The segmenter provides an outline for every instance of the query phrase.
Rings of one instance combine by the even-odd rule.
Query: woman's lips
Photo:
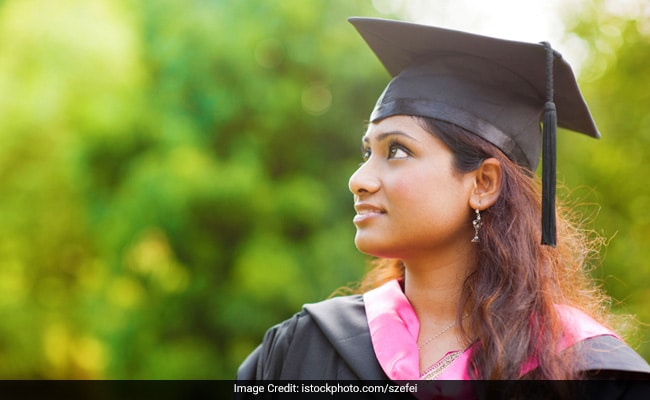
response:
[[[353,223],[358,224],[381,216],[387,213],[381,208],[370,204],[360,203],[355,204],[355,209],[357,213],[353,219]]]

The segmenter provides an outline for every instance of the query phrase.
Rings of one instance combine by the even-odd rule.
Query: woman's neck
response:
[[[420,320],[451,321],[457,317],[459,301],[464,281],[475,259],[474,251],[470,251],[465,253],[461,252],[451,255],[447,258],[439,256],[428,259],[410,260],[404,260],[405,270],[404,291]]]
[[[451,351],[463,350],[469,344],[460,336],[461,326],[456,326],[463,283],[476,256],[465,255],[461,252],[447,258],[440,256],[428,260],[420,259],[417,263],[412,260],[403,260],[405,268],[404,291],[418,318],[419,322],[418,342],[420,372],[425,370]],[[470,254],[474,254],[471,249]]]

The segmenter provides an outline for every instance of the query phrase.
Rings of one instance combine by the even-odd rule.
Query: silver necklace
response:
[[[428,344],[434,340],[439,337],[450,329],[456,326],[457,322],[455,321],[454,321],[439,332],[433,336],[429,338],[423,343],[419,345],[418,346],[418,350],[420,350]],[[465,319],[468,315],[464,314],[461,320]]]

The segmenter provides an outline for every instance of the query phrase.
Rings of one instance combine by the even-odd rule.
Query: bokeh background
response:
[[[347,179],[360,160],[359,141],[367,116],[389,77],[345,19],[357,15],[417,20],[430,15],[443,27],[470,29],[495,16],[464,1],[316,0],[0,0],[0,378],[93,379],[229,379],[269,326],[292,315],[303,303],[317,301],[362,277],[367,261],[353,248],[352,201],[347,188]],[[559,177],[569,189],[564,194],[583,211],[592,227],[609,241],[593,274],[614,298],[613,311],[637,315],[638,331],[629,338],[645,358],[650,359],[650,267],[650,196],[648,150],[650,142],[650,6],[645,0],[577,1],[558,3],[540,18],[553,28],[555,42],[568,53],[604,138],[598,141],[570,133],[559,137]]]

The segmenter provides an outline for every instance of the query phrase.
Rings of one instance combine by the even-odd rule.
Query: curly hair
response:
[[[483,224],[477,245],[478,262],[464,279],[457,316],[458,326],[464,314],[470,314],[469,323],[461,329],[464,341],[477,345],[469,372],[475,379],[521,379],[522,367],[531,356],[538,360],[539,367],[526,376],[527,379],[578,379],[575,366],[580,362],[576,354],[566,350],[560,356],[557,348],[562,334],[562,326],[555,306],[560,304],[572,306],[588,314],[603,324],[608,325],[608,299],[589,275],[589,260],[598,254],[602,241],[572,221],[566,208],[558,207],[557,218],[558,243],[556,247],[541,245],[541,198],[539,181],[534,173],[510,160],[498,148],[474,134],[450,123],[428,118],[414,117],[423,128],[443,141],[454,153],[454,168],[460,172],[468,172],[478,168],[485,159],[494,157],[501,163],[502,175],[500,195],[495,204],[482,213]],[[363,292],[404,275],[404,267],[399,259],[375,259],[370,270],[360,283],[357,292]],[[468,213],[468,224],[473,216]]]

